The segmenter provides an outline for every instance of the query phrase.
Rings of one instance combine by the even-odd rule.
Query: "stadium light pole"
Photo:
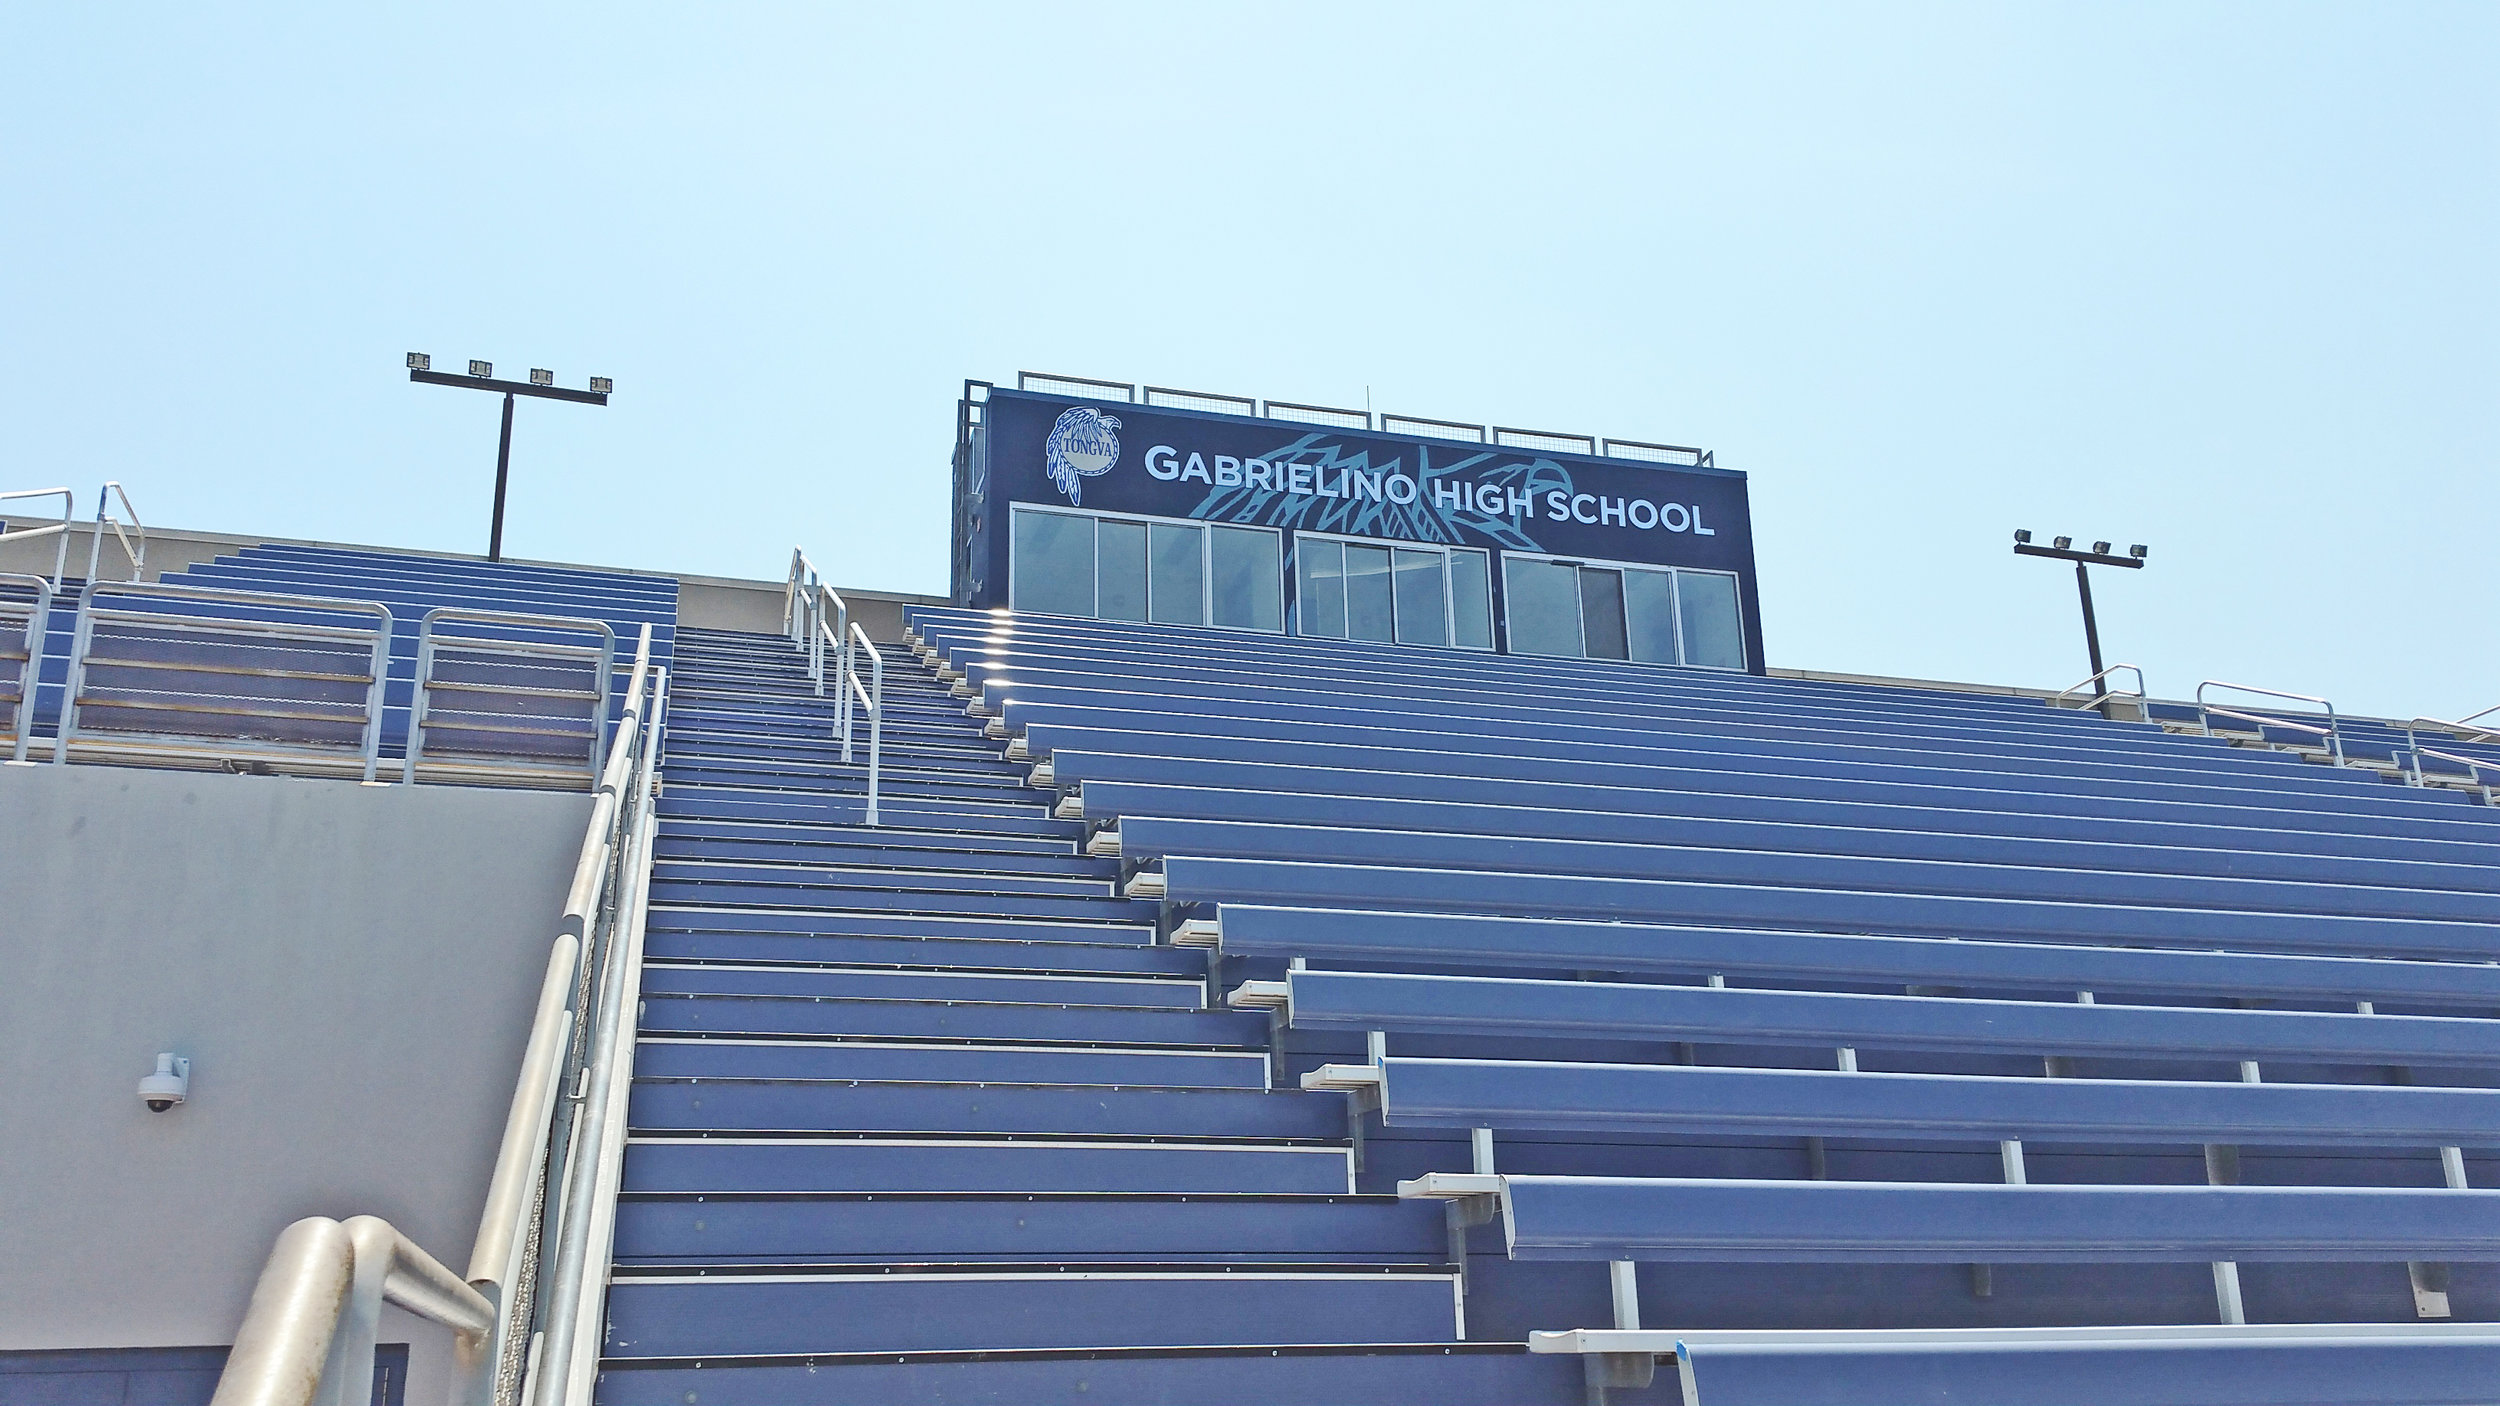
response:
[[[410,351],[405,358],[411,382],[500,392],[504,397],[487,561],[500,561],[512,430],[516,398],[525,395],[600,406],[607,405],[614,386],[611,377],[591,377],[587,391],[556,387],[552,371],[533,367],[527,383],[493,379],[491,362],[470,360],[466,377],[432,371],[430,354]]]
[[[2097,709],[2107,716],[2105,668],[2099,642],[2088,572],[2089,566],[2095,564],[2141,570],[2149,551],[2144,544],[2132,544],[2126,556],[2114,555],[2109,541],[2096,541],[2089,552],[2073,549],[2071,537],[2057,536],[2050,547],[2035,546],[2032,532],[2024,529],[2014,531],[2014,553],[2074,562]]]

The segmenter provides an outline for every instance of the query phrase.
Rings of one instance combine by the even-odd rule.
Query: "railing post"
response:
[[[869,707],[869,764],[867,822],[872,827],[879,824],[879,792],[881,780],[881,749],[883,670],[882,655],[870,645],[869,649],[872,665],[873,692]]]

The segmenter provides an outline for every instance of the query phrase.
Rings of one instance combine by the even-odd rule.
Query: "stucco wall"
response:
[[[0,767],[0,1348],[156,1346],[229,1343],[277,1230],[302,1215],[381,1214],[457,1270],[464,1269],[534,999],[589,807],[580,795],[43,765]],[[437,1401],[447,1388],[448,1337],[393,1310],[383,1338],[413,1344],[409,1401]],[[192,1058],[191,1102],[164,1114],[146,1112],[134,1090],[160,1050]]]

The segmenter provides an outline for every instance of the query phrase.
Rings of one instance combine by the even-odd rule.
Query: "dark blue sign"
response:
[[[1676,566],[1730,572],[1739,576],[1748,660],[1762,658],[1746,480],[1742,472],[1384,434],[1360,430],[993,389],[961,475],[958,520],[964,526],[955,595],[970,605],[1004,605],[1009,571],[1007,505],[1019,503],[1493,549],[1597,561]]]

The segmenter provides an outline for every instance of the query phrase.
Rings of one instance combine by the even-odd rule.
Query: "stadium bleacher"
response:
[[[666,578],[274,545],[250,548],[147,587],[65,586],[52,602],[30,735],[39,759],[75,707],[217,698],[218,678],[287,676],[171,752],[105,736],[67,760],[239,762],[371,779],[555,785],[596,765],[598,673],[644,634],[672,672],[598,1399],[618,1406],[790,1402],[1376,1403],[2487,1400],[2500,1306],[2500,818],[2471,787],[2395,784],[2393,726],[2339,718],[2350,766],[2321,765],[2306,735],[2207,737],[1994,695],[923,608],[884,658],[880,818],[869,824],[865,757],[844,761],[831,697],[788,638],[678,627]],[[323,717],[289,734],[266,725],[279,706]],[[389,628],[341,624],[369,602]]]

